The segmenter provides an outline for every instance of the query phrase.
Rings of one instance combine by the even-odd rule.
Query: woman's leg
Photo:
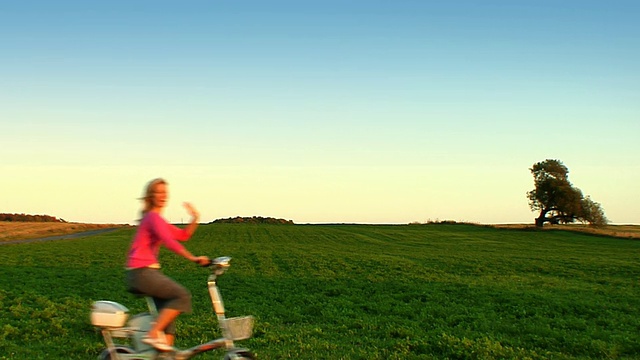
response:
[[[159,311],[156,321],[148,333],[148,337],[155,339],[160,338],[160,332],[166,332],[164,339],[167,344],[172,345],[175,337],[175,325],[173,325],[174,320],[183,312],[191,313],[191,295],[188,290],[165,275],[160,270],[147,268],[131,271],[129,279],[130,287],[138,292],[149,296],[153,296]]]
[[[165,341],[168,345],[173,347],[175,339],[175,335],[165,334]]]
[[[152,338],[159,338],[166,327],[176,319],[181,312],[179,310],[168,308],[164,308],[160,311],[155,323],[152,326],[147,335]],[[169,334],[165,335],[167,344],[173,345],[174,335]]]

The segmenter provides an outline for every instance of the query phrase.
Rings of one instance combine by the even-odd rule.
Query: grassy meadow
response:
[[[254,337],[237,344],[251,349],[262,359],[640,359],[640,241],[566,231],[537,231],[454,224],[402,225],[257,225],[217,224],[202,226],[186,247],[196,254],[233,257],[231,269],[219,281],[228,316],[255,315]],[[145,309],[144,301],[125,292],[123,262],[134,229],[128,228],[80,239],[0,245],[0,359],[95,359],[104,346],[102,337],[89,323],[90,304],[96,300],[113,300],[128,306],[132,315]],[[164,250],[161,257],[165,272],[192,290],[194,313],[179,317],[177,347],[189,347],[219,336],[206,287],[207,270],[199,268]],[[202,359],[221,359],[221,351],[198,356]]]

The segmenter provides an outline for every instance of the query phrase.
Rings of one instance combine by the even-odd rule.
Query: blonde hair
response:
[[[168,185],[167,181],[161,178],[157,178],[150,181],[146,186],[144,195],[141,199],[144,203],[143,209],[140,211],[143,218],[145,214],[150,211],[153,205],[152,201],[153,197],[153,194],[155,190],[156,186],[163,184],[164,185]]]

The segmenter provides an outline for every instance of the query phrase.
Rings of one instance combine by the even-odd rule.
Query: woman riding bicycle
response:
[[[209,263],[209,258],[205,256],[193,256],[179,241],[188,241],[198,227],[199,213],[190,203],[183,203],[185,208],[191,217],[191,222],[183,229],[168,223],[162,216],[168,197],[167,182],[160,178],[150,181],[146,187],[141,220],[128,252],[126,264],[128,289],[131,292],[152,297],[159,311],[158,317],[142,341],[162,351],[171,351],[175,337],[175,319],[182,313],[188,313],[192,312],[191,303],[191,294],[187,289],[162,273],[158,257],[161,245],[175,253],[187,259],[200,265],[205,265]]]

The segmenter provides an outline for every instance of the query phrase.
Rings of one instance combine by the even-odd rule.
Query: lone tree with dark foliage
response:
[[[570,223],[580,221],[597,227],[607,225],[608,221],[600,204],[594,201],[588,196],[584,197],[582,191],[571,184],[568,178],[569,169],[561,161],[549,159],[535,164],[530,170],[534,178],[535,189],[528,192],[529,205],[532,211],[539,211],[539,216],[535,220],[536,227],[541,227],[547,222],[551,224]]]

